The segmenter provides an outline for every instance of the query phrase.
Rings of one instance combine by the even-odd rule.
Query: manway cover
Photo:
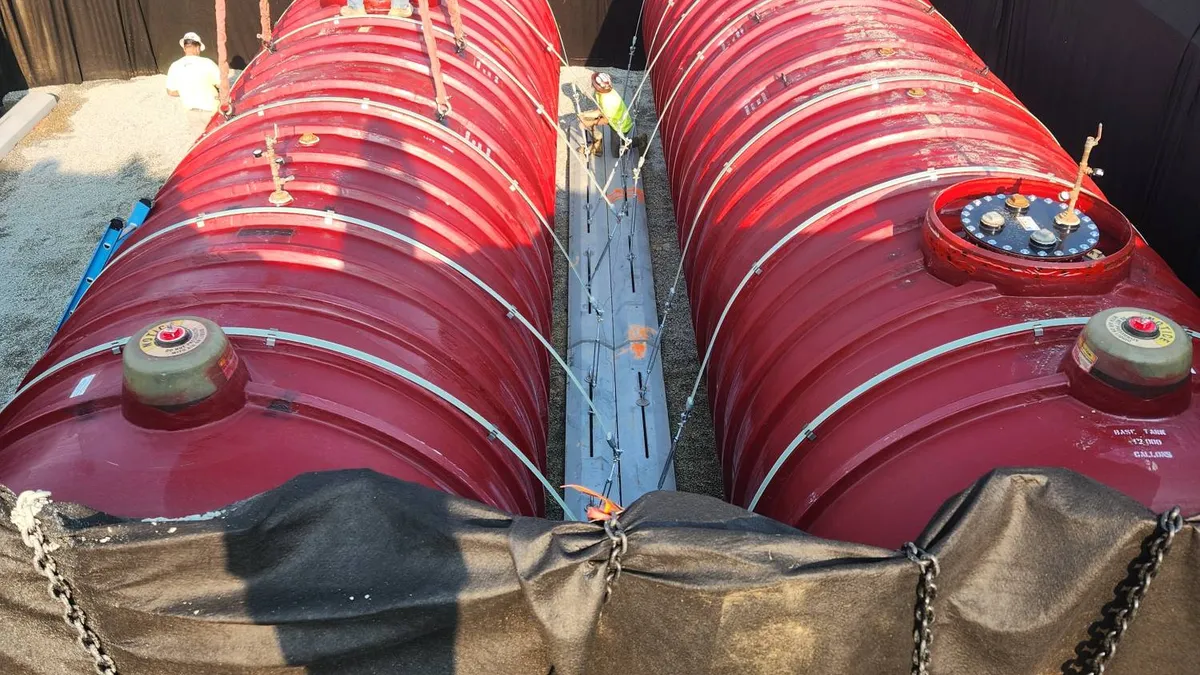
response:
[[[91,673],[94,659],[110,659],[113,673],[554,673],[561,675],[588,673],[913,673],[914,634],[929,639],[930,673],[987,675],[1092,671],[1084,656],[1099,644],[1125,598],[1137,595],[1139,577],[1153,574],[1153,551],[1165,553],[1106,673],[1192,674],[1200,660],[1200,549],[1194,522],[1163,520],[1116,492],[1065,470],[997,470],[945,505],[916,544],[937,561],[883,549],[826,541],[710,498],[678,493],[652,493],[634,504],[615,527],[514,517],[469,501],[363,470],[301,475],[282,487],[219,511],[175,521],[122,521],[72,504],[46,503],[0,491],[0,673],[49,675]],[[36,548],[51,571],[64,602],[53,599],[33,562]],[[921,590],[936,617],[928,631],[913,631]],[[71,604],[74,627],[64,626],[64,604]]]

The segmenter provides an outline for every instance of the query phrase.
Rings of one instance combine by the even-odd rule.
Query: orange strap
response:
[[[622,514],[624,510],[621,506],[607,497],[584,486],[572,484],[560,486],[564,489],[573,489],[591,498],[600,502],[600,508],[590,504],[586,510],[588,522],[598,522],[610,520]]]
[[[231,98],[229,80],[229,66],[227,48],[226,5],[225,0],[216,0],[215,10],[216,16],[218,59],[220,74],[220,80],[218,84],[219,92],[219,111],[227,116],[232,114]]]
[[[261,31],[259,37],[266,47],[272,42],[272,33],[270,0],[260,0],[259,7],[260,11]]]
[[[452,28],[454,33],[456,49],[460,54],[464,51],[466,42],[464,28],[461,15],[459,0],[447,0],[447,8]]]
[[[428,0],[419,0],[419,7],[425,44],[430,60],[430,69],[434,84],[438,120],[443,122],[452,110],[443,80],[430,8]]]

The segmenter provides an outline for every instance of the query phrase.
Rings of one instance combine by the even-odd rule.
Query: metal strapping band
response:
[[[665,20],[668,12],[664,10],[657,26],[647,42],[646,49],[647,56],[651,56],[650,63],[646,69],[648,74],[654,61],[657,57],[656,50],[661,54],[661,49],[655,50],[658,35]],[[671,37],[675,34],[691,11],[701,4],[701,0],[693,0],[683,12],[672,28],[670,32],[665,38],[661,47],[665,48]],[[675,0],[671,0],[667,3],[668,9],[676,4]]]
[[[953,176],[1008,175],[1035,178],[1065,185],[1074,185],[1068,181],[1052,175],[1025,170],[1000,167],[971,166],[933,169],[892,179],[858,191],[822,209],[792,229],[756,261],[742,279],[727,302],[709,339],[691,394],[695,398],[705,373],[720,331],[733,305],[752,278],[761,273],[766,262],[795,237],[812,225],[839,210],[863,198],[895,188]]]
[[[120,354],[123,346],[128,342],[130,338],[125,338],[111,341],[93,347],[58,362],[17,390],[0,408],[0,414],[14,401],[30,389],[54,373],[73,364],[95,355],[107,352],[114,354]]]
[[[861,81],[810,97],[773,120],[744,144],[727,162],[723,171],[716,176],[703,198],[690,225],[681,256],[686,257],[694,231],[701,214],[719,185],[725,177],[731,173],[731,167],[759,141],[777,127],[792,117],[817,104],[845,94],[865,89],[874,90],[881,84],[907,82],[915,84],[933,82],[965,86],[974,89],[979,83],[961,79],[930,74],[914,74]],[[1026,114],[1040,125],[1043,124],[1018,102],[992,89],[979,87],[980,93],[987,93],[1015,107]]]
[[[899,374],[951,352],[989,340],[1046,328],[1084,326],[1091,317],[1070,317],[1029,321],[984,331],[949,342],[916,355],[876,375],[846,394],[828,407],[804,427],[785,449],[764,478],[748,507],[753,512],[771,481],[800,444],[812,437],[817,427],[856,399]],[[1193,339],[1200,339],[1200,333],[1185,329]]]
[[[943,24],[947,27],[961,40],[966,44],[966,42],[962,35],[952,22],[950,22],[929,0],[925,0],[928,4],[929,12],[931,15],[935,15],[942,20]]]
[[[753,16],[758,10],[775,3],[786,2],[786,0],[763,0],[750,8],[744,13],[734,18],[714,34],[713,38],[700,49],[684,71],[677,79],[673,89],[662,109],[658,111],[658,120],[652,137],[657,134],[658,129],[666,115],[666,111],[670,108],[677,95],[682,89],[684,82],[696,65],[701,62],[703,54],[715,45],[727,31],[735,27],[742,21]],[[805,0],[791,0],[796,3],[801,3]]]
[[[543,104],[539,103],[532,93],[509,71],[487,54],[477,50],[474,54],[487,62],[489,67],[505,75],[515,84],[534,106],[536,114],[542,118],[557,134],[565,139],[569,147],[570,141],[556,119],[550,116]],[[522,191],[522,195],[554,239],[572,271],[579,277],[578,271],[558,237],[533,206],[532,202]],[[343,18],[331,18],[315,22],[294,30],[280,38],[276,43],[310,27],[332,22],[348,20]],[[612,210],[613,206],[586,164],[582,163],[583,168],[588,174],[593,184],[601,193],[601,197]],[[425,119],[420,116],[384,103],[372,102],[372,105],[391,110],[405,113],[417,119]],[[469,146],[499,170],[499,166],[479,148],[468,142]],[[294,101],[325,100],[337,100],[323,97],[303,98]],[[420,22],[412,19],[389,19],[389,20],[410,22],[420,28]],[[440,28],[434,30],[439,32],[453,40],[453,33]],[[276,104],[268,104],[254,109],[253,114],[255,114]],[[512,184],[517,184],[501,170],[502,175]],[[567,154],[577,161],[583,161],[574,153]],[[193,147],[198,146],[207,136],[200,138]],[[466,139],[451,131],[459,140],[466,141]],[[232,118],[225,123],[230,123],[241,118]],[[445,129],[445,125],[438,125],[440,129]],[[360,101],[360,99],[343,99],[348,100]],[[251,112],[241,116],[250,116]]]
[[[556,119],[547,112],[545,106],[538,101],[530,90],[516,78],[514,74],[489,55],[480,50],[473,50],[473,54],[485,62],[489,68],[508,77],[527,98],[534,107],[536,114],[544,120],[557,134],[565,139],[569,147],[570,141]],[[298,28],[279,38],[276,44],[297,33],[311,27],[333,22],[353,20],[339,17],[335,17],[314,22]],[[592,184],[602,193],[601,197],[608,205],[611,210],[613,206],[594,175],[584,162],[581,167],[589,174]],[[452,40],[454,39],[453,33],[442,28],[435,26],[435,31]],[[421,25],[419,20],[411,19],[389,19],[387,20],[406,22],[413,24],[419,28]],[[579,157],[572,152],[567,154],[579,162]],[[263,53],[261,52],[253,58],[257,58]],[[383,106],[386,104],[375,104]]]
[[[265,329],[237,327],[221,328],[226,335],[234,337],[254,337],[266,339],[271,336],[276,340],[308,346],[343,355],[379,368],[404,379],[428,391],[451,405],[476,422],[504,445],[535,477],[562,508],[568,519],[578,520],[561,496],[534,463],[523,453],[496,426],[454,395],[407,369],[378,357],[348,346],[314,337]],[[9,403],[37,384],[65,367],[89,357],[109,351],[115,346],[124,346],[130,339],[125,338],[88,349],[50,367],[19,390]]]
[[[547,38],[538,30],[536,26],[515,7],[507,0],[499,0],[517,17],[540,39],[545,47],[559,58],[560,62],[563,66],[569,66],[568,60],[561,30],[558,26],[557,17],[552,8],[550,8],[551,15],[555,22],[556,28],[560,38],[560,46],[561,52],[557,51]],[[550,7],[548,0],[547,1],[547,7]]]
[[[513,73],[502,65],[488,53],[478,49],[473,49],[471,54],[487,64],[490,69],[505,76],[513,82],[535,107],[539,109],[543,107],[526,86],[519,81]],[[336,17],[314,22],[296,29],[277,39],[274,43],[277,45],[284,40],[300,32],[313,27],[337,21],[345,22],[356,18]],[[412,24],[420,31],[422,23],[416,19],[389,18],[385,20]],[[436,25],[433,31],[452,41],[455,36],[452,32]],[[543,116],[557,129],[557,122],[547,116]],[[261,56],[263,52],[259,52],[250,63],[252,64]]]
[[[447,135],[460,143],[494,169],[513,192],[519,194],[543,228],[555,243],[563,257],[574,268],[569,253],[549,223],[526,192],[515,179],[511,176],[493,159],[463,136],[445,126],[414,112],[387,104],[359,98],[339,97],[306,97],[275,102],[263,105],[229,120],[226,125],[233,124],[245,119],[258,117],[263,111],[305,103],[341,103],[350,104],[368,109],[380,109],[406,117],[420,126],[436,134]]]
[[[652,43],[656,38],[659,30],[666,15],[664,12],[647,48],[648,62],[639,85],[635,91],[632,100],[637,101],[654,67],[667,44],[683,24],[684,19],[697,7],[701,4],[700,0],[692,0],[692,2],[682,14],[670,32],[664,39],[661,49],[654,52]]]
[[[285,214],[308,216],[319,220],[310,226],[320,229],[333,229],[331,221],[338,221],[359,227],[398,240],[419,250],[455,271],[489,295],[533,336],[562,368],[598,419],[599,414],[591,397],[563,358],[554,348],[550,341],[508,300],[492,287],[454,260],[426,244],[403,234],[369,221],[332,212],[296,207],[248,207],[217,212],[178,222],[154,231],[126,248],[111,262],[110,266],[148,242],[170,233],[193,225],[201,221],[210,222],[217,218],[246,215]]]

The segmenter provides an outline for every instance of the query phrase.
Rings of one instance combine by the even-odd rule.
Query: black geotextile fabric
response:
[[[348,471],[300,476],[284,486],[196,521],[126,522],[71,505],[51,503],[38,517],[56,549],[51,554],[121,673],[506,673],[655,673],[908,673],[911,661],[918,566],[897,552],[822,540],[711,498],[668,492],[646,495],[621,516],[629,544],[609,602],[602,606],[611,540],[600,525],[513,518],[477,504],[365,471]],[[1068,471],[1001,469],[947,504],[917,542],[939,558],[931,672],[935,674],[1056,674],[1068,662],[1157,525],[1153,514],[1119,494]],[[9,518],[15,496],[0,489],[0,673],[54,675],[92,672],[90,665]],[[1193,522],[1178,535],[1107,673],[1195,674],[1200,658],[1200,542]]]
[[[1097,181],[1116,206],[1126,213],[1154,247],[1193,289],[1200,291],[1200,229],[1196,225],[1200,209],[1200,85],[1200,3],[1196,0],[933,0],[935,4],[992,69],[1047,126],[1074,156],[1079,157],[1086,135],[1094,135],[1098,121],[1105,123],[1103,141],[1093,154],[1094,164],[1107,170]]]

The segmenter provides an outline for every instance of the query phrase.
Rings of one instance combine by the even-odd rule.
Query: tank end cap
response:
[[[1145,411],[1142,403],[1180,401],[1186,407],[1192,389],[1185,385],[1190,382],[1193,360],[1193,343],[1184,327],[1158,312],[1134,307],[1119,307],[1102,311],[1090,319],[1071,350],[1069,367],[1089,377],[1074,379],[1072,388],[1080,398],[1119,414],[1141,415]],[[1167,410],[1156,409],[1150,412],[1170,414]]]
[[[219,326],[210,320],[188,316],[157,322],[147,326],[133,336],[123,354],[123,410],[127,419],[140,426],[171,429],[187,428],[218,419],[242,407],[245,401],[246,370],[237,353]]]

